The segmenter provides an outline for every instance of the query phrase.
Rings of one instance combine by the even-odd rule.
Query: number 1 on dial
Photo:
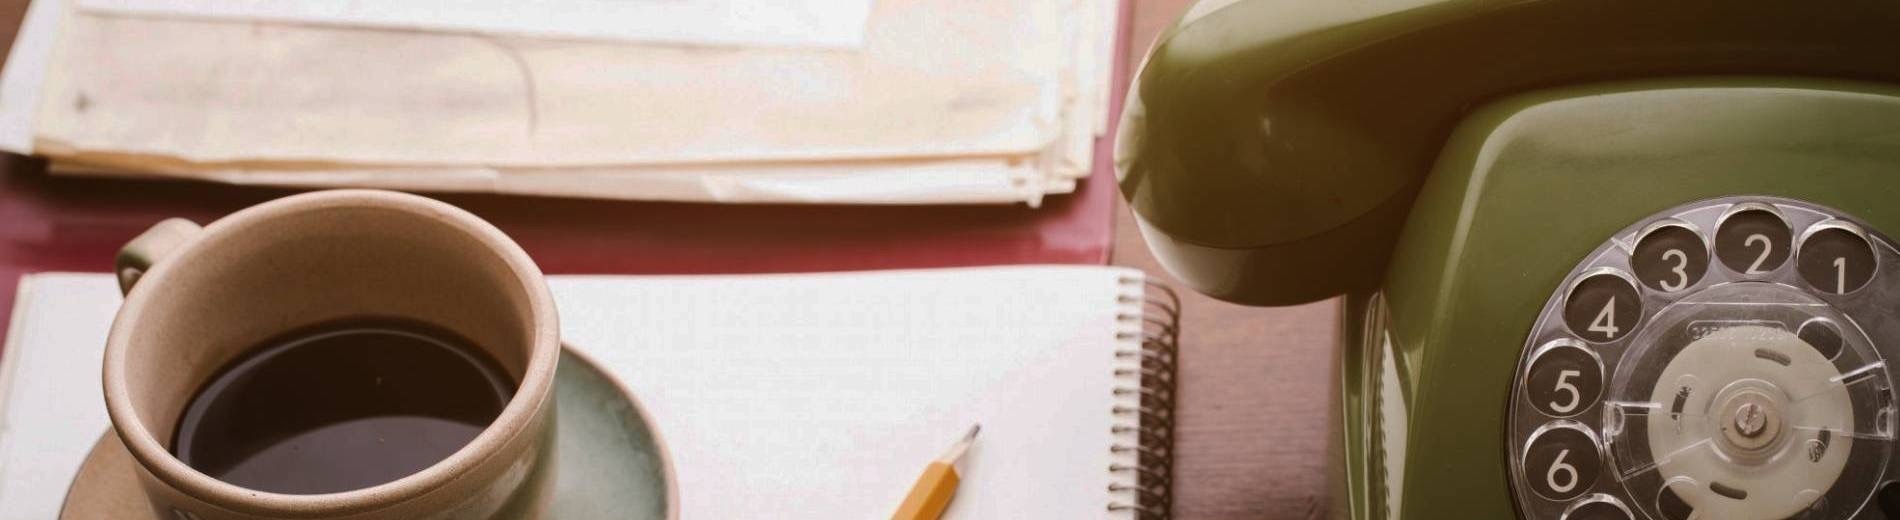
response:
[[[1846,294],[1846,285],[1847,259],[1844,257],[1837,257],[1833,262],[1837,275],[1837,294]]]

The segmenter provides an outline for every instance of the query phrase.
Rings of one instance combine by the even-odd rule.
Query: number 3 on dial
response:
[[[1669,293],[1685,290],[1697,283],[1707,271],[1709,263],[1708,249],[1702,237],[1684,224],[1667,224],[1655,228],[1643,234],[1631,252],[1630,266],[1637,278],[1647,287]]]
[[[1689,284],[1690,278],[1685,269],[1688,265],[1688,256],[1679,249],[1668,249],[1662,256],[1665,261],[1673,260],[1676,264],[1670,267],[1670,272],[1676,276],[1675,281],[1663,281],[1661,285],[1663,290],[1671,292],[1678,291],[1684,288]]]

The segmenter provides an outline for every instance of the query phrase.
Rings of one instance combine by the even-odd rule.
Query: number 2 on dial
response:
[[[1761,252],[1755,260],[1747,269],[1745,274],[1760,274],[1766,272],[1760,269],[1772,253],[1772,241],[1767,236],[1760,234],[1750,234],[1744,241],[1744,245],[1748,246],[1752,246],[1759,243],[1761,248]]]
[[[1614,339],[1621,329],[1615,325],[1615,298],[1608,298],[1605,305],[1588,327],[1587,331],[1603,333],[1605,341]]]

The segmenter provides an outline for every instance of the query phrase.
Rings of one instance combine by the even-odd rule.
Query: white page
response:
[[[106,274],[41,274],[24,278],[20,283],[5,348],[0,356],[0,520],[55,520],[70,483],[89,449],[109,428],[100,383],[105,338],[121,299],[116,281]]]
[[[339,2],[276,0],[78,0],[83,9],[112,13],[391,28],[569,38],[714,45],[853,47],[861,45],[872,0],[380,0],[365,2]]]
[[[1118,296],[1141,287],[1117,283],[1138,271],[1095,267],[1033,267],[747,277],[557,278],[550,283],[561,304],[564,338],[613,367],[654,416],[678,471],[682,518],[888,518],[923,468],[973,423],[982,423],[982,433],[962,467],[963,484],[946,517],[968,519],[1019,518],[1079,519],[1109,516],[1113,435],[1116,350],[1139,348],[1116,340],[1117,314],[1140,311],[1117,303]]]
[[[1114,518],[1105,504],[1127,498],[1106,491],[1111,482],[1130,483],[1129,475],[1108,473],[1109,463],[1132,463],[1131,455],[1112,455],[1115,398],[1117,350],[1138,348],[1115,334],[1134,330],[1115,316],[1140,311],[1139,303],[1118,303],[1118,296],[1139,296],[1139,271],[1097,267],[1005,267],[836,274],[691,277],[551,276],[566,341],[600,360],[631,389],[650,413],[675,465],[683,518],[887,518],[922,469],[974,421],[984,425],[979,440],[960,468],[964,482],[947,518]],[[121,298],[109,274],[40,274],[23,279],[4,359],[0,357],[0,520],[52,520],[85,452],[108,426],[97,380],[105,335]]]

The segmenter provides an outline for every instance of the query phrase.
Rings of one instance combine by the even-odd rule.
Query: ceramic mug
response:
[[[204,227],[173,218],[129,242],[118,258],[120,283],[128,293],[111,329],[104,359],[105,402],[114,429],[135,460],[143,489],[161,520],[310,519],[440,519],[537,518],[544,510],[554,481],[553,384],[560,348],[555,308],[541,272],[523,250],[495,227],[460,209],[423,197],[382,191],[339,190],[289,196],[237,212]],[[261,341],[302,326],[361,316],[415,319],[454,331],[484,349],[519,383],[513,396],[493,422],[465,446],[434,465],[394,481],[352,491],[312,495],[279,494],[246,489],[203,474],[175,457],[167,448],[177,423],[193,394],[221,368]]]

